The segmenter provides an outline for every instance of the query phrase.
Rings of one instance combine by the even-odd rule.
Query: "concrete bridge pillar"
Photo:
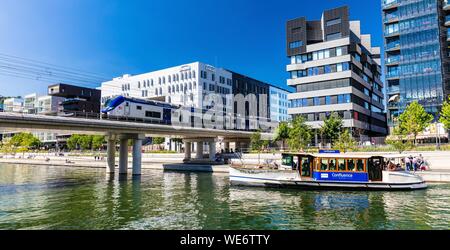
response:
[[[121,138],[120,141],[119,163],[119,174],[127,174],[128,166],[128,139],[126,138]]]
[[[191,158],[191,142],[184,142],[185,156],[185,160],[190,160]]]
[[[215,160],[216,148],[216,143],[215,141],[211,141],[210,143],[209,141],[209,159],[211,160]]]
[[[197,148],[196,155],[196,159],[203,159],[203,141],[198,141],[197,143],[196,141]]]
[[[133,150],[132,154],[133,158],[132,169],[132,174],[135,175],[141,175],[142,157],[142,142],[143,140],[141,136],[138,136],[138,138],[133,140]]]
[[[115,171],[115,164],[116,146],[116,138],[111,136],[109,136],[105,139],[107,139],[107,165],[106,172],[109,173],[114,173]]]

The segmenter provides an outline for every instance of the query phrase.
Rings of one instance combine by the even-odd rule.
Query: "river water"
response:
[[[438,184],[431,185],[427,190],[408,192],[361,192],[284,190],[257,188],[230,187],[228,176],[223,174],[166,172],[154,170],[144,170],[141,178],[135,179],[130,176],[119,180],[117,174],[112,178],[101,169],[53,167],[48,166],[0,165],[0,229],[450,229],[450,185]]]

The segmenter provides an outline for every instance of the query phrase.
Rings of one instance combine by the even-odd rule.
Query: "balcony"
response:
[[[399,22],[399,19],[396,15],[395,17],[387,18],[385,19],[384,23],[386,24],[390,24],[394,23]]]
[[[384,19],[384,23],[387,24],[391,24],[397,22],[399,22],[399,18],[398,13],[396,10],[395,12],[387,13],[385,14]]]
[[[392,87],[388,87],[387,90],[386,89],[388,95],[397,94],[400,92],[399,86],[390,86]]]
[[[396,56],[388,56],[386,59],[386,66],[393,66],[398,65],[400,60],[400,56],[398,55],[394,55]]]
[[[400,43],[396,43],[394,44],[388,44],[386,47],[386,52],[396,52],[400,50]]]
[[[382,7],[384,11],[393,9],[398,7],[398,1],[396,0],[384,0],[382,6]]]
[[[450,15],[449,15],[445,17],[445,26],[449,27],[450,25]]]
[[[391,33],[385,32],[385,38],[390,38],[395,37],[400,35],[399,31],[396,31]]]
[[[386,79],[389,80],[394,80],[399,79],[399,74],[394,72],[393,72],[386,74]]]

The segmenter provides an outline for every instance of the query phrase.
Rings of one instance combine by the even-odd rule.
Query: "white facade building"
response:
[[[124,75],[107,82],[102,83],[101,88],[102,99],[101,97],[102,106],[108,100],[120,95],[137,98],[157,100],[173,104],[198,108],[206,108],[212,104],[204,101],[207,94],[217,94],[221,96],[223,105],[228,106],[227,109],[231,111],[232,93],[232,73],[220,68],[216,68],[210,65],[199,62],[195,62],[189,64],[177,66],[143,74],[131,76],[132,75]],[[170,143],[167,137],[165,145],[166,149],[176,149],[176,143]]]
[[[37,98],[36,106],[37,114],[48,115],[56,115],[58,112],[59,102],[61,102],[65,99],[61,97],[51,96],[42,96]]]
[[[210,104],[203,102],[204,96],[211,93],[215,93],[220,95],[225,98],[232,93],[232,74],[225,70],[216,68],[212,66],[199,62],[183,65],[134,76],[126,75],[116,78],[111,81],[102,83],[101,89],[102,93],[102,104],[104,104],[107,100],[120,95],[137,98],[158,100],[174,104],[199,108],[204,108]],[[226,105],[230,104],[232,100],[228,100]]]
[[[288,100],[288,96],[291,92],[288,91],[283,89],[272,86],[269,87],[270,99],[270,116],[272,121],[281,122],[290,120],[290,116],[288,113],[288,108],[290,108],[290,101]]]
[[[24,98],[24,105],[23,109],[24,113],[31,114],[37,114],[37,107],[36,107],[38,96],[39,98],[38,94],[34,93],[32,94],[26,95]]]
[[[23,112],[23,99],[19,98],[9,98],[4,100],[4,111],[7,112]]]

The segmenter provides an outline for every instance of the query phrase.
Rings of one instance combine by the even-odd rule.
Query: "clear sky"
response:
[[[320,19],[323,10],[346,5],[350,7],[351,20],[361,20],[362,32],[372,34],[372,43],[377,46],[382,46],[381,0],[201,0],[33,0],[1,0],[0,15],[0,53],[47,62],[53,64],[97,73],[110,78],[126,74],[138,74],[182,64],[198,61],[229,69],[275,85],[286,86],[287,75],[286,70],[287,59],[285,49],[285,24],[287,20],[302,16],[312,19]],[[45,93],[48,85],[52,83],[4,76],[0,75],[0,95],[24,95],[35,92]],[[90,87],[96,87],[100,83],[92,83]]]

